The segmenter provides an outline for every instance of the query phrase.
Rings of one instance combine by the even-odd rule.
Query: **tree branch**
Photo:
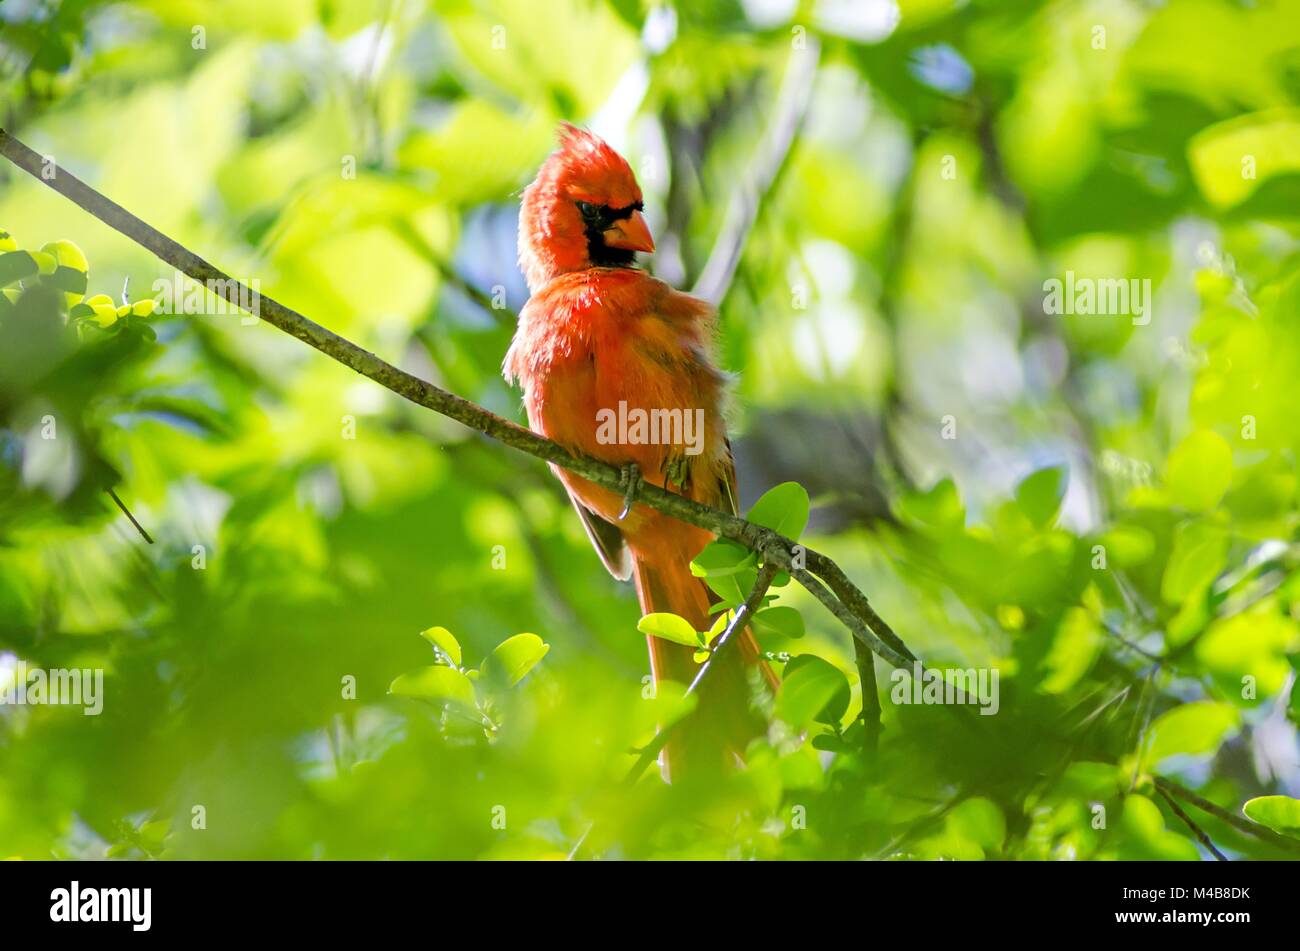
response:
[[[1282,850],[1294,853],[1300,853],[1300,840],[1285,837],[1265,827],[1232,813],[1177,783],[1160,776],[1152,776],[1152,780],[1157,790],[1166,796],[1176,797],[1194,806],[1211,815],[1240,832],[1261,840]]]
[[[1186,812],[1166,790],[1157,784],[1156,787],[1157,791],[1177,817],[1186,825],[1193,834],[1215,857],[1219,861],[1228,861],[1227,857],[1217,848],[1207,834]]]
[[[105,490],[113,501],[148,544],[153,544],[154,540],[123,502],[114,490],[110,487]]]
[[[859,675],[862,707],[859,717],[865,730],[863,746],[868,753],[876,753],[881,727],[882,710],[877,689],[874,655],[857,637],[853,642],[856,667]]]
[[[570,454],[565,448],[480,406],[402,370],[268,296],[255,294],[237,281],[0,129],[0,155],[116,230],[238,308],[251,300],[257,301],[261,319],[404,398],[457,421],[508,446],[565,469],[619,494],[635,487],[636,502],[759,552],[769,564],[791,573],[851,629],[855,637],[894,666],[909,666],[917,659],[870,605],[867,598],[832,560],[769,529],[647,483],[629,487],[622,469],[606,462]],[[809,568],[795,567],[796,559]]]

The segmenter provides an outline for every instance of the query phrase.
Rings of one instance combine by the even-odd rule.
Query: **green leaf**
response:
[[[470,680],[461,671],[442,665],[424,667],[402,674],[391,683],[388,692],[393,695],[440,701],[453,701],[469,706],[474,705],[474,689]]]
[[[1190,840],[1168,829],[1158,806],[1148,798],[1137,794],[1125,796],[1118,830],[1123,844],[1119,857],[1128,859],[1173,860],[1194,860],[1199,856],[1196,847]]]
[[[1300,837],[1300,801],[1282,794],[1252,798],[1243,805],[1243,812],[1246,817],[1281,834]]]
[[[1292,670],[1286,655],[1300,645],[1300,625],[1278,610],[1275,603],[1268,599],[1251,609],[1214,621],[1196,643],[1194,651],[1197,660],[1204,670],[1213,676],[1223,692],[1237,706],[1254,706],[1271,699],[1283,689]],[[1251,677],[1255,687],[1253,699],[1242,697],[1246,677]]]
[[[461,646],[456,638],[444,627],[436,626],[420,632],[420,635],[444,655],[458,668],[462,663],[462,653]]]
[[[1227,539],[1223,531],[1215,526],[1200,522],[1186,522],[1175,531],[1174,544],[1161,581],[1161,594],[1166,603],[1177,604],[1203,592],[1213,581],[1222,568],[1227,554]]]
[[[0,254],[0,287],[5,287],[18,281],[36,275],[39,269],[36,260],[26,251],[13,251]]]
[[[965,512],[955,484],[951,478],[945,478],[924,492],[915,492],[905,495],[898,504],[900,514],[906,519],[940,530],[961,529],[965,522]]]
[[[67,240],[60,240],[47,243],[41,247],[40,251],[53,256],[59,267],[65,267],[84,274],[88,271],[89,266],[84,252],[74,242]]]
[[[49,275],[45,280],[53,286],[65,292],[76,294],[84,294],[88,286],[88,280],[87,273],[61,264],[53,274]]]
[[[1099,800],[1106,799],[1116,794],[1124,781],[1120,767],[1113,763],[1106,763],[1081,760],[1072,763],[1067,767],[1061,783],[1061,789],[1069,791],[1072,795]]]
[[[763,494],[747,514],[748,521],[771,529],[791,539],[797,540],[807,524],[810,508],[809,493],[797,482],[785,482],[774,487]]]
[[[1211,203],[1220,208],[1227,208],[1245,201],[1270,177],[1300,172],[1300,110],[1279,109],[1238,116],[1202,129],[1189,142],[1188,150],[1191,167],[1199,189]],[[1243,175],[1243,159],[1249,155],[1256,170],[1254,175]]]
[[[59,266],[57,258],[52,254],[42,251],[35,252],[27,252],[33,260],[36,265],[39,272],[42,276],[46,276],[53,275]]]
[[[1191,433],[1169,455],[1166,473],[1166,486],[1170,498],[1175,504],[1195,512],[1208,511],[1219,503],[1231,482],[1232,470],[1232,453],[1229,444],[1215,432],[1203,429]]]
[[[710,645],[724,632],[732,617],[729,611],[722,611],[714,620],[709,630],[701,635],[701,642],[706,645]]]
[[[848,708],[850,689],[846,676],[836,666],[813,654],[803,654],[793,658],[786,666],[776,702],[775,712],[778,717],[796,729],[802,729],[815,719],[821,722],[838,723]]]
[[[1150,736],[1143,761],[1146,766],[1153,767],[1173,755],[1186,754],[1197,755],[1216,751],[1227,734],[1238,726],[1239,720],[1238,710],[1229,704],[1209,701],[1201,701],[1177,706],[1162,715],[1151,724],[1149,732]]]
[[[640,632],[676,643],[694,647],[700,646],[703,642],[702,638],[690,623],[676,614],[660,612],[645,615],[639,621],[637,627]]]
[[[1155,550],[1155,540],[1150,532],[1138,526],[1118,524],[1108,529],[1098,540],[1105,547],[1108,563],[1117,567],[1128,568],[1142,564],[1150,558]]]
[[[170,830],[170,822],[163,819],[144,823],[139,830],[139,838],[143,847],[151,851],[157,851],[163,845]]]
[[[1043,663],[1046,674],[1039,686],[1040,691],[1051,694],[1058,694],[1066,692],[1085,676],[1102,648],[1102,638],[1097,621],[1087,609],[1076,607],[1066,611],[1062,617],[1050,650]]]
[[[744,602],[752,590],[757,578],[757,568],[748,567],[735,574],[705,577],[705,582],[711,590],[732,607],[737,607]]]
[[[984,850],[998,850],[1006,836],[1006,821],[1000,809],[990,800],[979,797],[964,800],[949,813],[947,824],[952,832],[979,845]]]
[[[1046,528],[1055,520],[1065,493],[1068,482],[1068,471],[1064,465],[1041,469],[1033,473],[1020,482],[1015,491],[1015,497],[1022,511],[1037,528]]]
[[[520,682],[527,674],[549,651],[549,646],[534,633],[520,633],[499,644],[484,662],[483,666],[485,674],[503,678],[511,686]]]
[[[850,745],[834,733],[822,733],[813,737],[811,741],[812,747],[817,750],[836,753],[846,752],[851,749]]]
[[[691,573],[697,577],[722,577],[735,574],[757,563],[757,554],[744,546],[728,539],[717,539],[708,544],[690,563]]]
[[[805,632],[804,620],[797,609],[786,606],[774,606],[756,612],[753,620],[756,634],[769,634],[794,639],[803,637]]]

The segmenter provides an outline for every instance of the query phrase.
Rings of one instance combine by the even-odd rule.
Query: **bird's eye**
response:
[[[592,220],[596,219],[600,213],[599,207],[591,203],[582,201],[578,201],[577,206],[580,212],[585,219]]]

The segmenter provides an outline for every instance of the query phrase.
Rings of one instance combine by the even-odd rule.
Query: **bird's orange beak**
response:
[[[605,244],[610,247],[649,253],[656,249],[652,236],[643,216],[639,211],[635,211],[627,218],[616,221],[612,227],[603,232]]]

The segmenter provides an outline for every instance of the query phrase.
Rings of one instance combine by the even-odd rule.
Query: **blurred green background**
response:
[[[513,419],[523,414],[498,370],[526,291],[514,261],[518,193],[550,149],[561,118],[604,134],[637,170],[659,249],[646,266],[680,288],[693,286],[780,110],[800,56],[817,59],[799,130],[762,199],[720,312],[720,362],[738,374],[732,415],[743,507],[777,482],[799,481],[813,497],[808,543],[836,558],[928,665],[1001,671],[1000,713],[965,726],[944,709],[894,705],[881,667],[884,733],[874,756],[834,738],[859,712],[860,692],[848,635],[803,590],[781,589],[808,626],[803,638],[765,640],[770,651],[817,654],[843,670],[853,694],[829,724],[777,724],[732,778],[707,788],[620,781],[671,697],[645,698],[646,652],[632,590],[609,579],[546,467],[408,403],[273,329],[228,315],[125,318],[107,332],[61,330],[60,302],[28,280],[0,318],[0,685],[18,666],[105,668],[104,714],[57,707],[0,707],[0,856],[237,858],[848,857],[1129,859],[1209,856],[1149,780],[1165,775],[1237,815],[1254,796],[1300,796],[1295,677],[1300,640],[1296,385],[1300,367],[1300,9],[1282,0],[801,0],[727,2],[386,0],[0,1],[0,124],[215,265],[397,364]],[[86,252],[90,294],[144,298],[170,268],[7,163],[0,170],[0,226],[22,250],[67,238]],[[433,656],[418,632],[435,625],[454,633],[471,668],[513,634],[535,632],[551,649],[521,683],[487,692],[488,731],[387,688]],[[1149,280],[1149,318],[1045,313],[1045,281]],[[1202,811],[1189,810],[1220,849],[1235,857],[1289,854]],[[1279,799],[1269,824],[1296,834],[1300,802]],[[110,499],[112,488],[156,541],[147,545]]]

